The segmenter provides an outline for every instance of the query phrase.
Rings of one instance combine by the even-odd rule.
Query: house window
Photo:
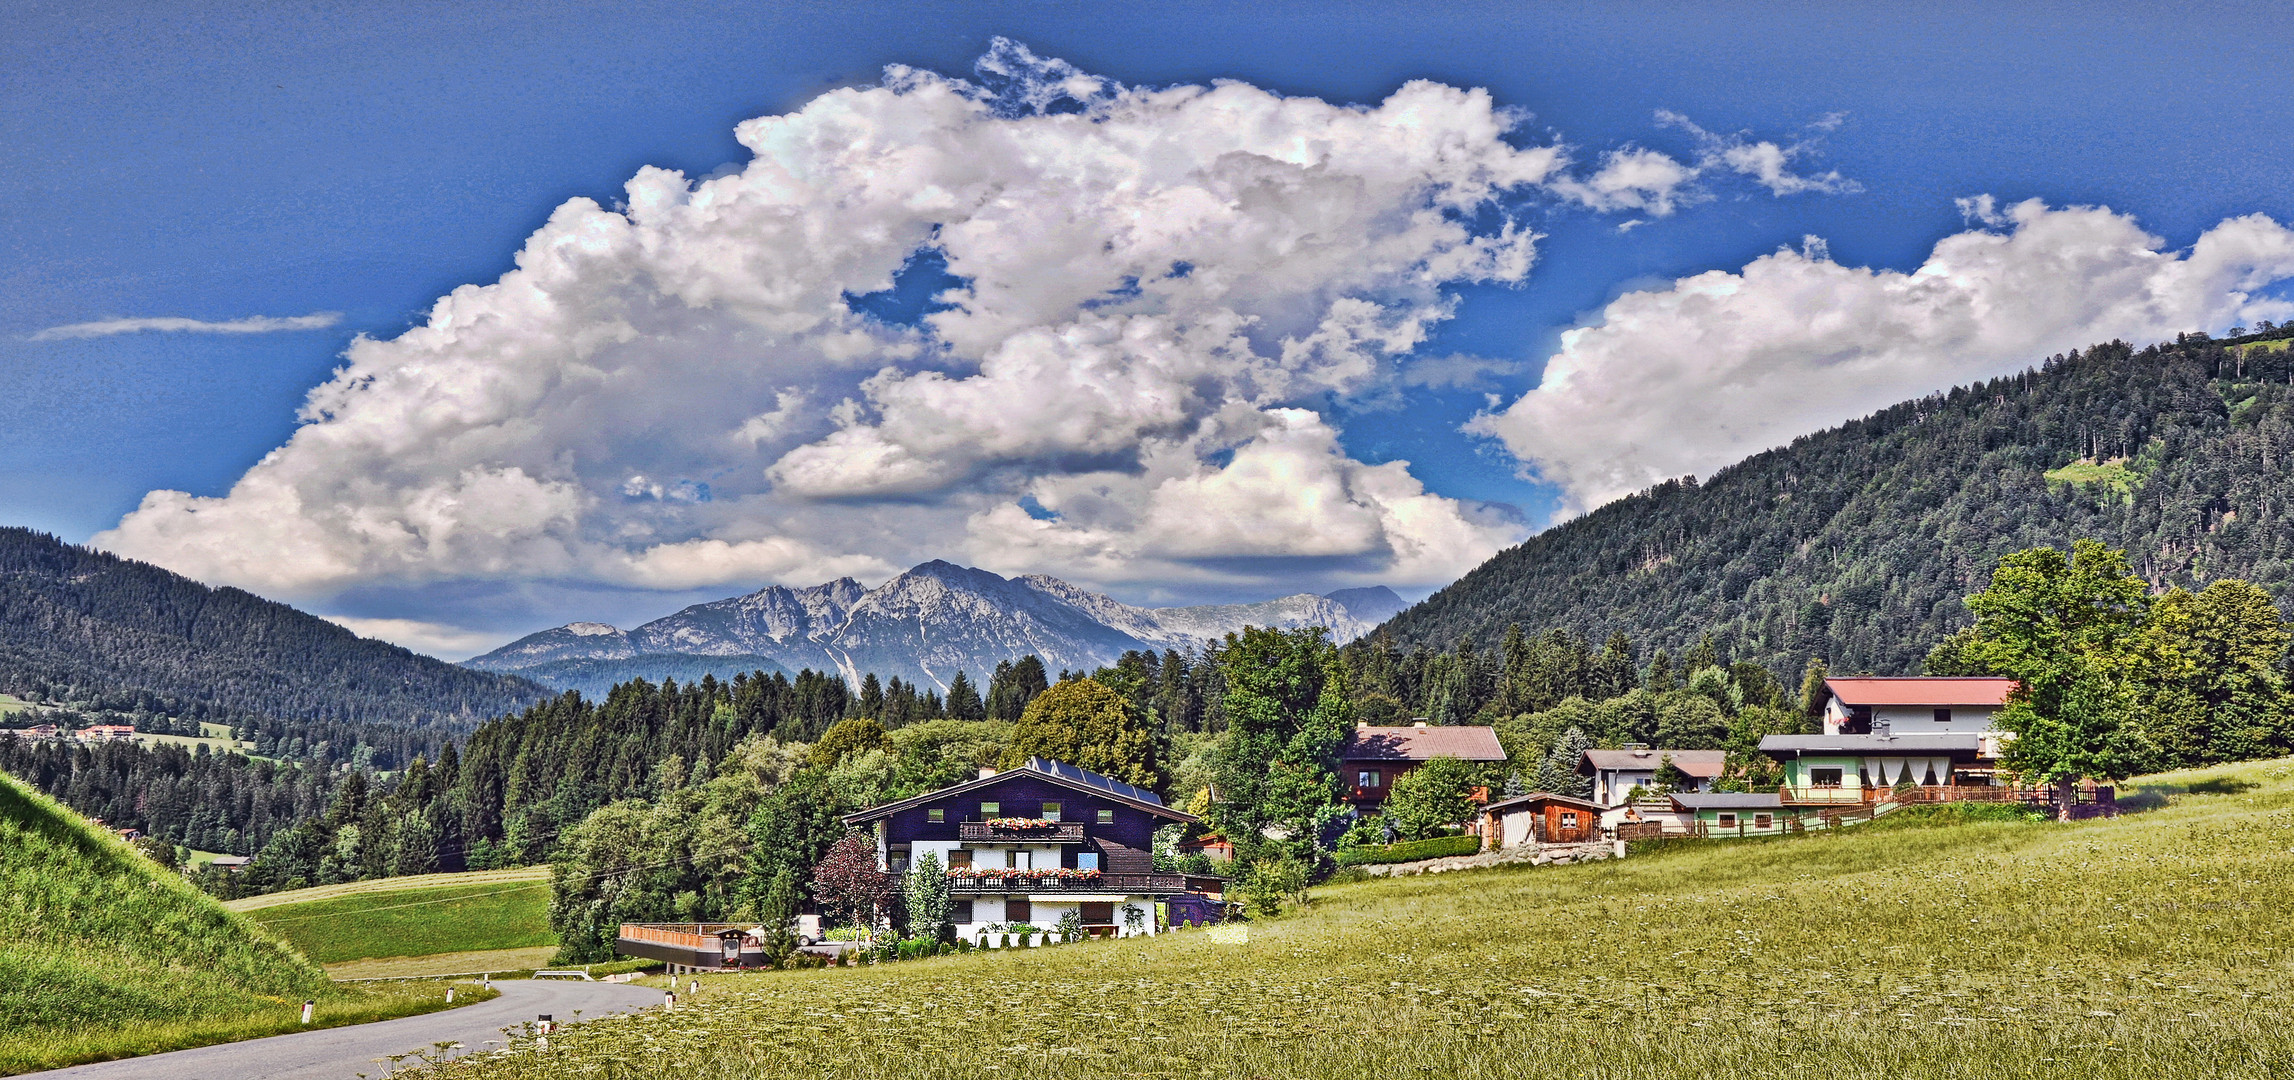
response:
[[[1058,802],[1047,801],[1043,803],[1041,817],[1046,820],[1055,822],[1061,820],[1062,804]]]
[[[1772,815],[1764,813],[1754,815],[1754,827],[1761,829],[1769,829],[1772,825]]]
[[[1735,828],[1738,823],[1738,815],[1731,813],[1719,813],[1717,817],[1717,825],[1722,828]]]
[[[1951,722],[1952,716],[1952,710],[1948,708],[1938,708],[1933,711],[1934,721],[1939,724],[1947,724]]]
[[[962,924],[974,922],[973,907],[973,900],[951,900],[949,916],[952,923]]]
[[[1100,870],[1100,852],[1078,852],[1076,858],[1076,870]]]
[[[1006,900],[1005,905],[1006,921],[1012,923],[1022,923],[1029,922],[1032,918],[1032,913],[1030,901],[1023,897],[1013,897]]]
[[[945,822],[945,809],[939,808],[927,809],[927,819],[929,823],[939,824]]]
[[[1836,788],[1842,786],[1843,776],[1843,768],[1812,768],[1808,773],[1811,785],[1822,788]]]
[[[960,848],[949,851],[947,855],[947,865],[950,869],[963,868],[970,868],[973,864],[973,852],[967,849]]]
[[[998,817],[1001,813],[1000,801],[983,801],[980,805],[980,813],[983,819]]]
[[[1080,920],[1087,925],[1112,925],[1114,921],[1114,904],[1110,902],[1083,902],[1079,904]]]
[[[1115,811],[1111,809],[1102,809],[1097,811],[1096,822],[1101,825],[1111,825],[1115,823]]]
[[[1378,771],[1368,770],[1358,772],[1357,787],[1366,789],[1380,787],[1382,778]]]
[[[1561,820],[1563,828],[1576,828],[1578,824],[1578,814],[1575,812],[1564,812],[1561,816]]]

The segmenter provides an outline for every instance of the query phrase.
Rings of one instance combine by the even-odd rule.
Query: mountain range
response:
[[[872,590],[849,578],[807,588],[768,587],[746,595],[693,606],[629,630],[594,622],[578,622],[539,632],[464,662],[466,666],[592,693],[633,677],[694,679],[706,670],[725,678],[738,671],[811,669],[839,673],[855,684],[868,672],[942,690],[960,670],[978,684],[1001,662],[1035,654],[1051,669],[1087,670],[1112,663],[1128,650],[1191,649],[1247,626],[1326,627],[1339,642],[1355,639],[1407,605],[1383,586],[1345,590],[1324,596],[1301,594],[1257,603],[1158,608],[1131,606],[1048,575],[1005,576],[936,560],[915,567]]]

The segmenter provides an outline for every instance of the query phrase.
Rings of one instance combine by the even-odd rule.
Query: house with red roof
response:
[[[1766,735],[1759,748],[1785,766],[1780,794],[1787,803],[1868,802],[1881,791],[1907,782],[1921,786],[1991,786],[1997,783],[1997,765],[2003,736],[1992,723],[2017,686],[2013,679],[1984,677],[1887,677],[1859,676],[1827,679],[1820,735]]]
[[[1378,812],[1395,780],[1428,761],[1441,756],[1488,764],[1507,761],[1507,755],[1491,726],[1435,726],[1421,720],[1407,726],[1356,726],[1341,751],[1341,776],[1349,785],[1347,798],[1364,816]]]

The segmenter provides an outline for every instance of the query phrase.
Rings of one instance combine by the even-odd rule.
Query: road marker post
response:
[[[308,1026],[313,1020],[315,1001],[307,999],[303,1004],[301,1010],[301,1023]]]

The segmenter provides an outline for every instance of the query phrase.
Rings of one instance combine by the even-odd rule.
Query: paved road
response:
[[[662,991],[620,984],[544,980],[496,982],[502,995],[491,1001],[398,1020],[304,1032],[75,1067],[35,1074],[47,1080],[354,1080],[362,1073],[377,1078],[389,1072],[388,1056],[428,1049],[440,1041],[461,1041],[472,1051],[487,1049],[485,1041],[503,1039],[502,1031],[549,1012],[561,1024],[573,1021],[576,1009],[586,1018],[662,1004]]]

